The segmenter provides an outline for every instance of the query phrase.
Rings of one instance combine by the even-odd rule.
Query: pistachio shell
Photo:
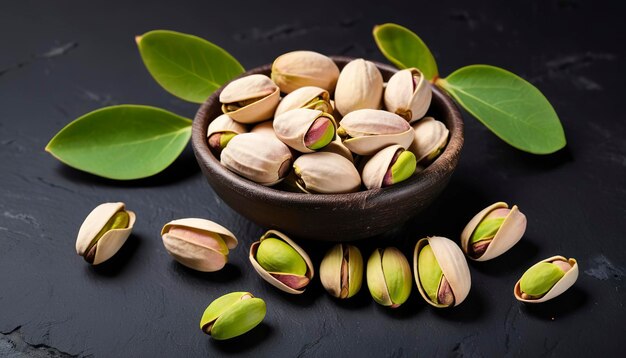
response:
[[[383,88],[383,79],[380,72],[374,63],[361,59],[355,59],[347,64],[342,70],[338,79],[334,99],[337,110],[344,116],[353,111],[361,109],[376,109],[380,108]]]
[[[415,277],[415,281],[419,291],[424,300],[434,307],[442,308],[449,306],[436,303],[431,300],[428,293],[422,286],[420,279],[419,264],[419,256],[420,252],[424,246],[428,245],[430,246],[443,275],[447,281],[454,296],[454,307],[463,302],[467,296],[471,287],[471,279],[468,266],[462,251],[453,241],[443,237],[428,237],[418,241],[415,247],[414,254],[413,268]]]
[[[318,53],[310,51],[295,51],[281,55],[273,62],[272,67],[271,78],[280,88],[283,93],[290,93],[299,88],[307,86],[316,86],[331,92],[334,90],[339,74],[339,69],[332,59],[328,57]]]
[[[320,279],[325,289],[333,296],[337,298],[348,298],[354,296],[361,288],[363,272],[363,260],[359,249],[354,246],[345,244],[337,244],[330,249],[324,257],[320,265]]]
[[[216,156],[219,155],[231,139],[236,135],[247,132],[247,128],[240,123],[233,120],[226,114],[222,114],[212,121],[209,125],[207,132],[207,139],[209,147]]]
[[[329,94],[327,90],[313,86],[306,86],[297,89],[284,97],[280,102],[275,112],[274,116],[277,117],[286,112],[295,109],[300,108],[315,109],[330,113],[332,111],[332,107],[329,101]],[[321,101],[317,99],[321,97]]]
[[[307,146],[307,136],[313,128],[317,120],[321,118],[327,118],[328,124],[326,136],[319,136],[323,139],[322,147],[328,144],[335,136],[336,124],[332,116],[319,110],[300,108],[291,110],[280,115],[273,120],[273,125],[276,136],[284,143],[296,150],[303,153],[311,153],[316,151],[312,145]],[[326,138],[329,134],[331,138]]]
[[[410,68],[396,72],[388,81],[384,94],[384,101],[386,109],[391,112],[399,115],[411,122],[415,121],[423,117],[429,108],[432,97],[432,90],[430,84],[420,71],[414,68]]]
[[[222,111],[227,114],[234,120],[238,122],[247,124],[260,122],[268,119],[272,117],[280,100],[280,89],[271,79],[264,75],[258,74],[255,74],[240,78],[229,83],[220,94],[219,99],[222,104]],[[227,105],[253,100],[259,99],[251,103],[241,106],[237,110],[231,111],[227,109]]]
[[[414,130],[414,139],[409,149],[409,150],[415,154],[418,164],[425,166],[435,159],[443,150],[447,144],[449,133],[449,131],[442,122],[436,120],[432,117],[425,117],[412,126]]]
[[[521,239],[525,232],[527,224],[527,220],[524,214],[520,212],[518,207],[514,205],[504,219],[500,227],[482,255],[478,257],[473,257],[470,253],[470,243],[472,235],[481,222],[493,211],[499,209],[508,208],[508,204],[503,202],[497,202],[484,209],[473,217],[464,229],[461,235],[461,245],[464,253],[471,259],[478,261],[486,261],[495,258],[509,250],[512,247]]]
[[[293,294],[300,294],[304,292],[307,285],[314,276],[314,269],[311,261],[306,252],[286,235],[276,230],[269,230],[261,237],[259,241],[253,243],[250,248],[249,259],[257,273],[266,281],[272,285],[285,292]],[[268,238],[276,238],[285,242],[299,254],[305,262],[307,270],[304,275],[291,275],[284,273],[281,275],[273,274],[264,269],[257,260],[256,256],[261,242]],[[292,283],[301,287],[295,289],[286,284],[285,282]]]
[[[221,152],[221,163],[230,170],[248,179],[263,185],[270,186],[280,182],[288,173],[292,159],[292,155],[289,149],[286,145],[276,138],[262,134],[256,133],[245,133],[236,136],[231,140],[226,148]]]
[[[371,155],[388,146],[397,144],[406,149],[410,146],[414,138],[413,130],[406,120],[395,114],[386,111],[369,109],[363,109],[348,113],[342,120],[337,134],[347,137],[343,140],[343,144],[355,154],[364,155]]]
[[[571,267],[556,284],[554,284],[550,290],[541,297],[536,299],[528,299],[522,298],[522,293],[520,288],[521,278],[517,282],[514,288],[514,295],[517,300],[527,303],[538,303],[545,302],[554,298],[565,292],[568,289],[576,282],[579,274],[579,268],[576,259],[572,258],[568,259],[563,256],[553,256],[538,262],[541,263],[548,263],[556,261],[563,261],[568,263]]]
[[[347,159],[354,164],[354,159],[352,153],[342,142],[340,137],[336,135],[334,140],[332,141],[326,146],[319,150],[321,152],[327,152],[337,154],[342,156]]]
[[[277,138],[273,128],[273,120],[269,120],[267,121],[261,122],[255,125],[251,128],[250,133],[267,134]]]
[[[375,189],[394,184],[408,178],[411,174],[415,172],[416,165],[414,155],[410,152],[406,152],[414,159],[398,162],[399,156],[406,150],[399,145],[393,145],[381,150],[368,160],[364,166],[362,172],[362,179],[365,186],[369,189]],[[385,178],[389,179],[386,184]],[[397,162],[397,167],[394,166]],[[400,165],[404,168],[399,168]]]
[[[243,334],[254,328],[264,319],[266,312],[266,306],[264,301],[259,298],[255,298],[250,292],[232,292],[216,299],[207,307],[200,321],[200,328],[206,333],[210,335],[217,340],[229,339]]]
[[[388,306],[392,308],[397,308],[407,300],[411,293],[412,281],[410,265],[403,253],[394,247],[389,247],[385,249],[376,249],[372,254],[368,260],[367,267],[367,282],[370,293],[375,301],[384,306]]]
[[[115,203],[107,203],[101,204],[92,210],[86,218],[80,228],[77,236],[76,247],[77,254],[83,257],[95,266],[111,258],[114,254],[118,252],[130,235],[136,219],[135,213],[131,211],[125,210],[125,204],[120,201]],[[113,216],[120,211],[125,211],[129,218],[127,227],[114,229],[104,232],[97,241],[93,243],[101,231]]]
[[[293,164],[294,170],[298,178],[297,182],[299,187],[305,192],[316,193],[344,193],[358,191],[361,184],[361,179],[359,174],[352,162],[340,155],[326,152],[313,153],[301,155]]]

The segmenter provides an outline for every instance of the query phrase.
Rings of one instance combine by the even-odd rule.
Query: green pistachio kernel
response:
[[[108,221],[104,226],[93,239],[85,252],[89,253],[91,250],[104,235],[106,232],[116,229],[122,229],[127,228],[129,224],[130,218],[127,212],[122,210],[114,214]],[[86,259],[91,255],[87,254],[84,259]],[[94,250],[93,256],[95,256],[95,252]],[[92,262],[94,257],[91,257]]]
[[[256,260],[262,268],[271,273],[286,273],[303,276],[306,274],[307,268],[306,263],[300,254],[295,249],[285,242],[277,238],[266,238],[259,244],[256,255]]]
[[[410,267],[403,253],[394,247],[391,247],[384,250],[382,258],[382,268],[390,299],[393,303],[392,307],[397,307],[404,303],[410,295],[412,286],[412,277]]]
[[[544,295],[564,276],[565,272],[560,268],[552,263],[545,262],[541,262],[536,264],[527,270],[523,275],[520,282],[520,289],[522,293],[524,293],[532,298],[538,298]]]
[[[391,168],[392,180],[394,184],[405,180],[409,178],[414,174],[416,166],[416,157],[412,152],[405,150],[398,156],[396,160],[393,164]]]
[[[255,327],[264,319],[266,312],[266,304],[262,299],[256,298],[251,294],[247,292],[233,292],[220,297],[213,301],[206,309],[200,321],[200,328],[206,333],[210,335],[217,340],[223,340],[232,338],[243,334],[249,331]]]
[[[443,275],[440,265],[439,265],[430,245],[426,245],[421,250],[418,257],[418,268],[420,283],[423,289],[426,293],[431,301],[438,304],[438,294]]]
[[[491,219],[486,219],[481,222],[474,231],[471,237],[470,242],[472,244],[484,240],[493,238],[501,226],[505,219],[506,218],[495,218]]]

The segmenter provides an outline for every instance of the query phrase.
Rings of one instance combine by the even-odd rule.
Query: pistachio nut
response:
[[[425,117],[412,126],[413,130],[414,138],[409,150],[415,154],[419,166],[425,167],[437,158],[443,151],[448,141],[449,132],[444,123],[436,120],[432,117]]]
[[[314,86],[322,88],[331,93],[334,89],[340,72],[333,60],[328,57],[313,51],[294,51],[282,55],[275,59],[272,65],[271,74],[271,78],[280,88],[283,93],[290,93],[299,88],[306,86]]]
[[[303,153],[310,153],[320,149],[327,145],[335,138],[336,132],[336,125],[334,119],[330,114],[317,110],[312,109],[298,108],[284,113],[276,117],[273,122],[273,125],[276,136],[284,143],[296,150]]]
[[[432,90],[429,82],[417,68],[409,68],[397,72],[390,78],[385,88],[384,97],[385,108],[392,113],[396,113],[410,122],[416,121],[425,115],[430,105],[432,97]]]
[[[324,257],[320,265],[320,280],[325,289],[334,297],[343,299],[351,297],[358,293],[361,287],[363,275],[363,261],[362,256],[358,248],[354,246],[345,244],[337,244],[330,249]]]
[[[220,270],[224,267],[228,260],[229,249],[233,249],[237,247],[238,242],[234,234],[222,226],[216,223],[205,219],[193,218],[186,218],[172,221],[164,225],[161,232],[163,243],[168,253],[177,261],[185,266],[198,271],[207,272],[212,272]]]
[[[332,113],[333,109],[330,103],[330,98],[328,90],[313,86],[306,86],[297,89],[285,96],[280,102],[275,112],[274,116],[277,117],[286,112],[294,109],[301,108],[313,109],[328,113]]]
[[[354,163],[354,159],[352,153],[342,142],[340,137],[336,135],[334,140],[332,141],[326,146],[319,150],[321,152],[327,152],[337,154],[342,156],[350,161]]]
[[[410,146],[414,139],[414,132],[408,122],[396,114],[381,110],[367,109],[362,109],[350,113],[344,116],[336,133],[343,139],[343,144],[355,154],[364,155],[372,155],[382,149],[391,145],[397,144],[406,149]]]
[[[299,294],[303,293],[306,287],[314,275],[314,271],[313,266],[309,257],[303,249],[281,232],[274,230],[269,230],[256,242],[251,245],[249,258],[253,266],[262,278],[282,291],[293,294]]]
[[[416,160],[413,153],[404,149],[399,145],[392,145],[378,152],[366,162],[362,171],[362,179],[365,186],[369,189],[375,189],[390,186],[410,178],[415,173],[416,165]]]
[[[270,186],[280,182],[288,173],[291,165],[292,155],[288,147],[278,139],[273,137],[258,133],[245,133],[236,136],[231,140],[226,148],[222,151],[220,160],[225,167],[239,175],[263,185]]]
[[[573,258],[568,259],[562,256],[554,256],[543,260],[528,269],[517,282],[514,288],[514,297],[520,301],[528,303],[539,303],[547,301],[560,295],[572,286],[578,278],[579,270],[577,260]]]
[[[273,137],[277,138],[273,128],[273,120],[267,120],[254,125],[251,129],[249,133],[269,134]]]
[[[478,261],[486,261],[494,258],[506,252],[518,242],[524,234],[527,224],[527,220],[524,214],[520,212],[518,207],[514,205],[510,210],[507,203],[502,202],[498,202],[484,209],[473,217],[464,229],[461,235],[461,245],[464,252],[469,258]]]
[[[266,314],[266,304],[262,299],[254,297],[250,292],[232,292],[215,299],[206,309],[203,314],[200,323],[201,330],[216,340],[224,340],[239,336],[251,330],[262,322]]]
[[[234,80],[227,85],[220,94],[219,99],[222,104],[222,112],[227,114],[235,121],[246,124],[261,122],[272,117],[278,105],[280,98],[280,89],[269,77],[259,74],[254,74]]]
[[[344,116],[353,111],[361,109],[379,109],[381,105],[382,94],[383,90],[383,79],[380,72],[374,63],[361,59],[355,59],[347,64],[342,70],[337,81],[334,98],[336,109]]]
[[[79,230],[76,243],[76,253],[81,256],[90,264],[97,265],[111,258],[123,246],[130,234],[134,225],[136,217],[134,212],[125,209],[125,204],[121,202],[114,203],[104,203],[94,208],[84,221]]]
[[[293,165],[296,181],[301,190],[307,193],[345,193],[358,191],[361,184],[361,178],[353,163],[344,157],[338,154],[327,152],[316,152],[318,153],[304,154],[297,158]]]
[[[430,237],[418,240],[414,252],[414,272],[416,284],[421,295],[428,304],[439,308],[456,306],[463,302],[467,296],[471,287],[471,279],[467,262],[460,248],[452,241],[443,237]]]
[[[216,118],[209,124],[207,132],[207,140],[210,150],[217,156],[219,156],[221,152],[232,138],[237,135],[247,132],[246,127],[242,124],[233,120],[228,114],[222,114]]]
[[[372,254],[368,260],[366,277],[369,290],[371,295],[376,302],[381,305],[393,308],[397,308],[407,300],[411,292],[412,280],[410,265],[402,252],[394,247],[389,247],[385,249],[376,249]]]

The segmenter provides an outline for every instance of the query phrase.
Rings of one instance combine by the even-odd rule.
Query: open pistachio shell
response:
[[[246,126],[238,122],[234,121],[231,117],[226,114],[222,114],[213,120],[209,125],[207,132],[207,138],[209,146],[213,152],[219,155],[223,149],[234,136],[240,134],[248,132]]]
[[[497,202],[484,209],[474,216],[466,226],[461,235],[461,244],[463,251],[470,259],[478,261],[486,261],[494,258],[506,252],[518,242],[524,234],[527,224],[527,220],[525,215],[519,211],[519,208],[515,205],[511,208],[485,250],[481,255],[474,255],[471,246],[471,237],[481,222],[493,211],[499,209],[508,209],[508,204],[503,202]]]
[[[325,289],[334,297],[343,299],[351,297],[358,293],[361,287],[363,274],[363,260],[359,249],[354,246],[345,244],[337,244],[330,249],[324,257],[320,265],[320,280]]]
[[[389,111],[399,115],[411,122],[415,121],[423,117],[429,108],[432,97],[432,90],[429,82],[417,68],[410,68],[396,72],[389,80],[385,89],[384,98],[385,108]]]
[[[374,189],[389,186],[407,179],[415,172],[416,166],[415,157],[411,152],[407,151],[399,145],[393,145],[381,150],[368,160],[364,166],[362,172],[362,179],[365,186],[369,189]],[[409,156],[405,161],[405,156]]]
[[[340,71],[334,61],[328,57],[313,51],[294,51],[282,55],[275,59],[272,65],[271,76],[272,80],[278,85],[283,93],[290,93],[301,87],[308,86],[315,86],[326,90],[331,93],[335,88]]]
[[[414,139],[409,149],[409,150],[415,154],[418,164],[418,165],[425,166],[434,160],[444,149],[448,141],[449,132],[444,123],[436,120],[432,117],[426,117],[416,122],[412,127],[414,131]]]
[[[295,174],[297,178],[296,184],[305,192],[310,193],[345,193],[358,191],[361,184],[361,178],[353,163],[347,159],[340,155],[327,152],[318,152],[316,153],[304,154],[297,158],[293,165]]]
[[[430,246],[443,275],[447,281],[454,296],[454,302],[452,306],[456,306],[463,302],[469,293],[471,286],[471,278],[467,262],[460,248],[452,241],[443,237],[428,237],[418,241],[415,247],[413,265],[415,280],[416,284],[421,295],[427,303],[435,307],[442,308],[450,306],[433,302],[422,285],[420,278],[419,261],[419,256],[420,252],[426,245]]]
[[[307,285],[314,276],[314,269],[311,261],[308,255],[304,250],[288,237],[284,234],[275,230],[269,230],[261,237],[259,241],[253,243],[250,248],[249,259],[255,269],[264,280],[281,290],[288,293],[295,294],[300,294],[304,292]],[[282,240],[297,252],[305,262],[306,266],[306,271],[304,275],[297,275],[286,273],[271,273],[264,269],[257,260],[257,252],[262,241],[269,238],[274,238]],[[293,288],[286,283],[295,283],[300,288]]]
[[[220,340],[229,339],[243,334],[249,331],[258,325],[264,319],[266,312],[266,304],[262,299],[254,297],[250,292],[232,292],[216,299],[208,306],[204,312],[200,322],[200,329],[207,334],[211,335],[213,339]]]
[[[192,269],[204,272],[211,272],[221,270],[228,260],[229,249],[233,249],[237,246],[238,242],[234,234],[222,226],[209,220],[196,218],[186,218],[171,221],[163,226],[161,233],[164,245],[169,254],[180,263]]]
[[[379,109],[381,105],[382,94],[383,90],[383,79],[380,72],[374,63],[361,59],[355,59],[347,64],[342,70],[338,79],[334,99],[337,110],[344,116],[353,111],[361,109]]]
[[[219,99],[222,104],[222,111],[227,114],[234,120],[238,122],[247,124],[260,122],[268,119],[272,117],[280,100],[280,89],[269,77],[259,74],[253,74],[230,82],[223,90],[220,94]]]
[[[336,124],[332,115],[318,110],[302,108],[297,108],[284,113],[276,117],[273,122],[273,126],[277,137],[284,143],[296,150],[302,153],[310,153],[320,149],[329,144],[335,138],[336,128]],[[319,123],[324,127],[318,127]]]
[[[393,308],[397,308],[407,300],[411,293],[412,281],[410,265],[402,252],[394,247],[389,247],[385,249],[376,249],[372,254],[368,260],[366,277],[369,291],[372,297],[378,304]]]
[[[529,298],[527,299],[522,297],[523,292],[521,291],[520,284],[522,279],[518,280],[514,288],[514,295],[517,300],[527,303],[541,303],[552,299],[562,294],[576,282],[579,274],[579,268],[576,259],[572,258],[567,259],[565,256],[553,256],[543,260],[538,263],[529,269],[527,272],[535,266],[541,263],[552,263],[556,261],[562,261],[567,263],[571,266],[557,282],[542,296],[538,298]]]
[[[299,108],[303,108],[320,110],[323,112],[331,113],[333,109],[329,101],[329,94],[327,90],[313,86],[306,86],[297,89],[284,97],[279,104],[274,115],[276,117],[288,111]]]
[[[364,109],[351,112],[344,117],[340,123],[338,134],[343,137],[343,144],[355,154],[364,155],[372,155],[382,149],[391,145],[397,144],[406,149],[410,146],[414,139],[414,132],[408,122],[396,114],[381,110],[367,109]]]
[[[83,223],[80,228],[77,236],[76,249],[77,254],[84,257],[86,261],[94,265],[97,265],[111,258],[114,254],[118,252],[130,235],[136,219],[135,213],[131,211],[125,210],[125,204],[120,201],[115,203],[105,203],[98,206],[92,210]],[[125,212],[128,216],[128,222],[124,227],[105,229],[110,220],[119,212]]]

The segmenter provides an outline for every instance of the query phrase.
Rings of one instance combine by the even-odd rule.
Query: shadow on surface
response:
[[[88,266],[90,272],[103,277],[117,277],[130,263],[141,245],[142,240],[140,236],[132,233],[119,251],[112,257],[108,260],[98,265],[93,266],[91,265]]]
[[[450,308],[442,309],[433,308],[435,315],[444,319],[459,322],[472,322],[480,319],[480,317],[486,318],[488,316],[488,312],[486,312],[486,307],[484,298],[479,290],[471,288],[467,298],[458,306]]]
[[[208,344],[210,345],[209,350],[216,349],[223,353],[242,353],[256,349],[263,341],[267,342],[270,337],[273,333],[273,328],[263,322],[250,331],[238,337],[222,341],[211,339],[210,338]]]
[[[578,287],[574,286],[559,296],[549,301],[538,304],[524,303],[522,306],[523,311],[529,315],[544,320],[554,320],[575,312],[585,305],[589,299],[587,292]]]
[[[468,262],[473,269],[487,275],[499,277],[500,276],[508,276],[512,273],[519,272],[521,268],[530,266],[529,262],[539,253],[539,247],[526,238],[522,238],[519,242],[508,251],[494,259],[482,262],[468,260]]]

